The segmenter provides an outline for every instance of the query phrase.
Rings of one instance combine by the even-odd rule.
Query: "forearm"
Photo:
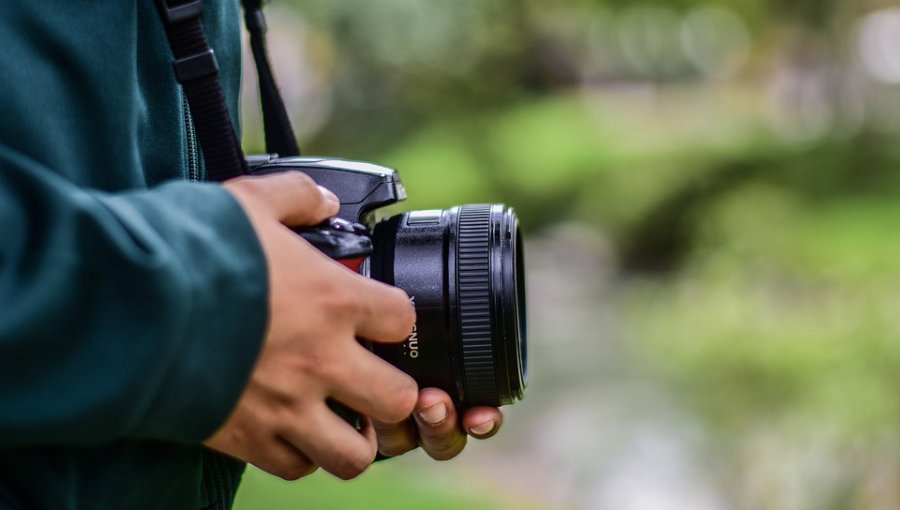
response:
[[[78,188],[51,172],[0,147],[0,356],[0,447],[33,444],[99,444],[127,437],[142,437],[189,442],[202,440],[222,423],[238,398],[255,359],[267,322],[267,282],[265,261],[248,220],[232,197],[216,185],[179,182],[151,190],[111,195]]]

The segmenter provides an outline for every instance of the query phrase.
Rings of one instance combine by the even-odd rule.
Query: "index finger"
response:
[[[360,275],[351,274],[356,280],[357,318],[355,326],[357,335],[368,340],[385,343],[401,342],[407,339],[411,333],[416,321],[415,309],[406,292],[401,289],[387,285]]]
[[[298,171],[284,172],[253,176],[245,176],[230,180],[224,183],[225,188],[231,191],[242,204],[249,199],[260,205],[264,205],[279,222],[289,226],[297,226],[314,225],[336,214],[340,206],[339,200],[332,192],[318,185],[308,176]]]

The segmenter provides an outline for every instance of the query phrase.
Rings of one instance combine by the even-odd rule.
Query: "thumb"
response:
[[[223,186],[234,195],[250,215],[262,213],[275,219],[286,226],[304,226],[315,225],[336,214],[340,206],[338,198],[330,191],[316,184],[309,176],[297,171],[289,171],[267,175],[241,177],[227,181]]]

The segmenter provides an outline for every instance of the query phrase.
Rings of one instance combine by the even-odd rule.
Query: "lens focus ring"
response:
[[[492,343],[491,284],[490,251],[491,205],[468,205],[460,207],[458,224],[457,243],[458,270],[457,280],[461,349],[467,401],[490,403],[499,401],[495,371],[494,350]]]

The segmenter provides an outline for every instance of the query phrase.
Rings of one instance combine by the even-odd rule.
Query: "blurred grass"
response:
[[[357,479],[348,482],[337,479],[320,470],[312,475],[297,482],[286,482],[253,468],[248,468],[237,496],[235,510],[332,510],[336,508],[361,508],[375,510],[449,510],[490,508],[500,510],[539,510],[536,506],[510,499],[502,493],[451,475],[452,471],[442,477],[423,477],[420,472],[409,465],[399,466],[383,462],[374,465]],[[429,462],[423,458],[418,462]]]

